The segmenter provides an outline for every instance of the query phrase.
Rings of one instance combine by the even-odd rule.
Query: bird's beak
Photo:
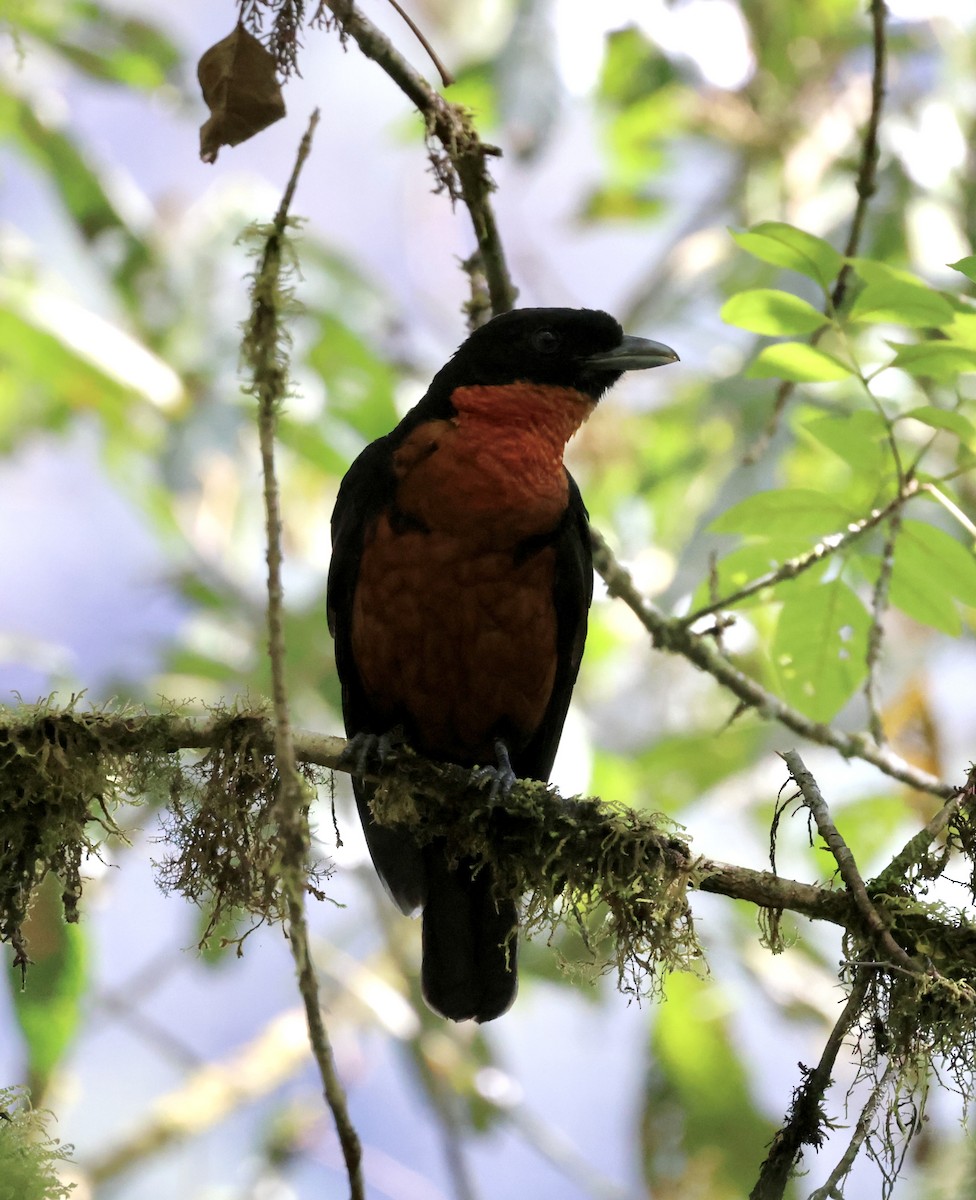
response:
[[[668,346],[658,342],[625,334],[620,344],[611,350],[590,356],[584,361],[587,368],[607,369],[620,372],[645,369],[665,365],[679,361],[679,355]]]

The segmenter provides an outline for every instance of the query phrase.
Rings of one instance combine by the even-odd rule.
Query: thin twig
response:
[[[301,170],[308,155],[320,112],[314,111],[302,140],[290,178],[267,240],[261,267],[255,281],[252,318],[248,330],[248,352],[254,371],[254,391],[259,402],[258,422],[266,507],[268,623],[275,733],[274,744],[279,783],[277,812],[282,864],[281,881],[287,904],[289,941],[302,996],[313,1054],[322,1080],[324,1095],[334,1119],[348,1175],[351,1200],[364,1200],[361,1144],[350,1119],[345,1093],[337,1072],[331,1045],[322,1015],[317,982],[311,958],[305,908],[307,837],[304,788],[297,767],[287,699],[283,607],[280,497],[275,468],[275,444],[279,409],[287,390],[287,374],[282,358],[278,300],[282,266],[282,248],[290,220],[289,211]]]
[[[894,939],[869,896],[853,855],[833,821],[828,807],[813,776],[806,767],[800,755],[793,749],[780,754],[801,791],[803,799],[813,816],[820,834],[837,863],[838,869],[868,932],[880,945],[896,965],[917,975],[922,973],[919,966]]]
[[[445,87],[451,86],[455,81],[454,77],[444,65],[423,33],[409,15],[396,0],[389,0],[389,2],[408,26],[426,51],[438,72]]]
[[[824,1097],[830,1085],[835,1062],[845,1036],[859,1016],[871,981],[868,973],[862,972],[855,977],[849,997],[841,1014],[829,1035],[817,1067],[806,1073],[802,1084],[796,1091],[787,1121],[775,1136],[749,1200],[782,1200],[790,1176],[805,1144],[820,1148],[828,1122],[822,1107]]]
[[[621,599],[637,617],[650,635],[656,648],[683,657],[710,675],[731,692],[747,707],[756,709],[765,718],[775,720],[809,740],[836,749],[843,757],[860,759],[871,764],[886,775],[919,790],[949,799],[959,790],[930,774],[912,766],[890,751],[875,745],[869,735],[854,736],[843,733],[832,726],[810,720],[738,669],[708,638],[690,632],[683,618],[667,618],[639,592],[630,574],[613,555],[603,537],[591,526],[595,568],[604,580],[611,595]]]
[[[689,627],[708,614],[728,608],[765,589],[796,578],[811,567],[844,549],[896,512],[921,490],[917,480],[910,479],[893,499],[861,520],[850,524],[844,532],[825,537],[809,551],[785,562],[733,592],[710,603],[681,618],[681,623]]]
[[[873,64],[871,90],[871,108],[862,143],[861,155],[855,187],[858,197],[844,251],[845,258],[831,292],[831,306],[835,312],[840,311],[845,298],[851,267],[849,260],[857,254],[863,232],[869,202],[877,190],[877,169],[879,158],[879,132],[886,91],[887,55],[886,29],[887,9],[884,0],[871,0]]]
[[[921,489],[930,495],[950,513],[972,538],[976,538],[976,524],[934,483],[930,482],[923,485]]]
[[[866,659],[867,675],[864,687],[864,694],[868,710],[869,729],[876,743],[882,747],[886,740],[877,699],[877,670],[883,642],[883,619],[888,606],[889,591],[894,564],[896,540],[901,527],[902,514],[899,508],[891,513],[881,557],[879,573],[873,589],[871,608],[872,618],[869,632]]]
[[[434,167],[439,184],[448,190],[452,198],[460,198],[468,209],[474,229],[494,314],[507,311],[514,306],[517,293],[510,276],[490,200],[494,185],[486,168],[486,158],[501,154],[498,149],[481,141],[466,110],[445,100],[403,58],[384,35],[356,9],[351,0],[323,0],[336,19],[343,35],[352,37],[366,56],[376,62],[403,92],[423,116],[428,130],[441,144],[448,163],[436,159]]]

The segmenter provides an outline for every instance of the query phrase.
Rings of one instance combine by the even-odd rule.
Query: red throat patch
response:
[[[427,422],[415,429],[394,454],[394,469],[400,480],[396,502],[401,511],[420,520],[427,528],[465,532],[496,545],[509,546],[553,526],[564,510],[568,494],[563,458],[566,443],[594,409],[594,401],[572,389],[518,383],[499,387],[472,387],[457,389],[451,397],[458,414],[448,420]]]

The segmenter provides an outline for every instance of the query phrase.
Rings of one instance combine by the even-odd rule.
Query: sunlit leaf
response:
[[[976,282],[976,255],[971,255],[962,258],[953,263],[948,264],[951,268],[958,271],[963,274],[972,281]]]
[[[913,376],[930,377],[939,382],[949,382],[960,374],[976,370],[976,348],[958,344],[947,340],[933,340],[918,344],[891,344],[896,350],[896,355],[891,365],[902,369]]]
[[[921,422],[935,429],[945,430],[954,433],[964,445],[976,449],[976,428],[962,413],[952,410],[941,409],[934,406],[922,406],[900,415],[899,420],[910,418]]]
[[[726,302],[721,311],[721,318],[728,323],[753,332],[772,336],[795,335],[812,333],[828,322],[828,318],[806,301],[789,293],[774,289],[753,289],[735,294]]]
[[[874,478],[879,478],[886,457],[889,453],[886,445],[887,427],[881,415],[871,410],[858,410],[841,416],[819,417],[805,423],[803,429],[821,443],[826,446],[856,470]]]
[[[789,537],[814,536],[842,530],[858,516],[830,495],[809,489],[794,488],[759,492],[748,497],[723,513],[709,526],[716,533],[736,533],[768,537]]]
[[[772,537],[746,542],[719,559],[715,565],[716,598],[721,599],[779,568],[786,562],[810,550],[810,537]],[[691,604],[692,611],[714,602],[712,580],[704,579],[694,593]],[[770,593],[762,591],[736,603],[736,608],[769,602]],[[810,578],[815,579],[828,567],[829,559],[825,558],[818,565],[808,568]]]
[[[850,320],[872,323],[894,323],[910,326],[940,326],[951,321],[954,314],[953,308],[946,299],[934,290],[924,286],[905,282],[869,283],[857,296],[849,312]]]
[[[843,262],[842,256],[825,240],[788,224],[777,222],[763,222],[746,231],[732,231],[732,238],[746,251],[765,262],[792,269],[814,280],[826,290],[837,275]]]
[[[919,555],[898,545],[889,585],[888,600],[891,605],[922,625],[926,625],[952,637],[958,637],[962,626],[958,605],[944,588],[919,568]],[[880,559],[876,556],[865,556],[864,561],[875,576],[880,568]]]
[[[860,599],[840,578],[816,587],[785,587],[780,595],[785,597],[770,651],[787,701],[815,721],[830,721],[851,696],[866,676],[865,658],[871,618]]]
[[[890,591],[891,603],[915,619],[951,635],[957,635],[962,627],[954,599],[976,607],[976,558],[972,551],[943,530],[926,522],[904,520],[896,544]]]
[[[907,284],[914,287],[927,288],[925,282],[917,275],[909,271],[878,259],[855,256],[847,260],[855,272],[865,283],[873,285]]]
[[[849,377],[853,373],[850,368],[832,356],[812,346],[798,342],[782,342],[765,347],[760,353],[745,373],[747,378],[774,378],[809,383],[838,381]]]

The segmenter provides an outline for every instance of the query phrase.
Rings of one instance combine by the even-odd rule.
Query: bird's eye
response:
[[[532,339],[533,348],[537,351],[543,354],[552,354],[556,352],[560,344],[560,339],[558,335],[550,329],[542,329],[533,334]]]

